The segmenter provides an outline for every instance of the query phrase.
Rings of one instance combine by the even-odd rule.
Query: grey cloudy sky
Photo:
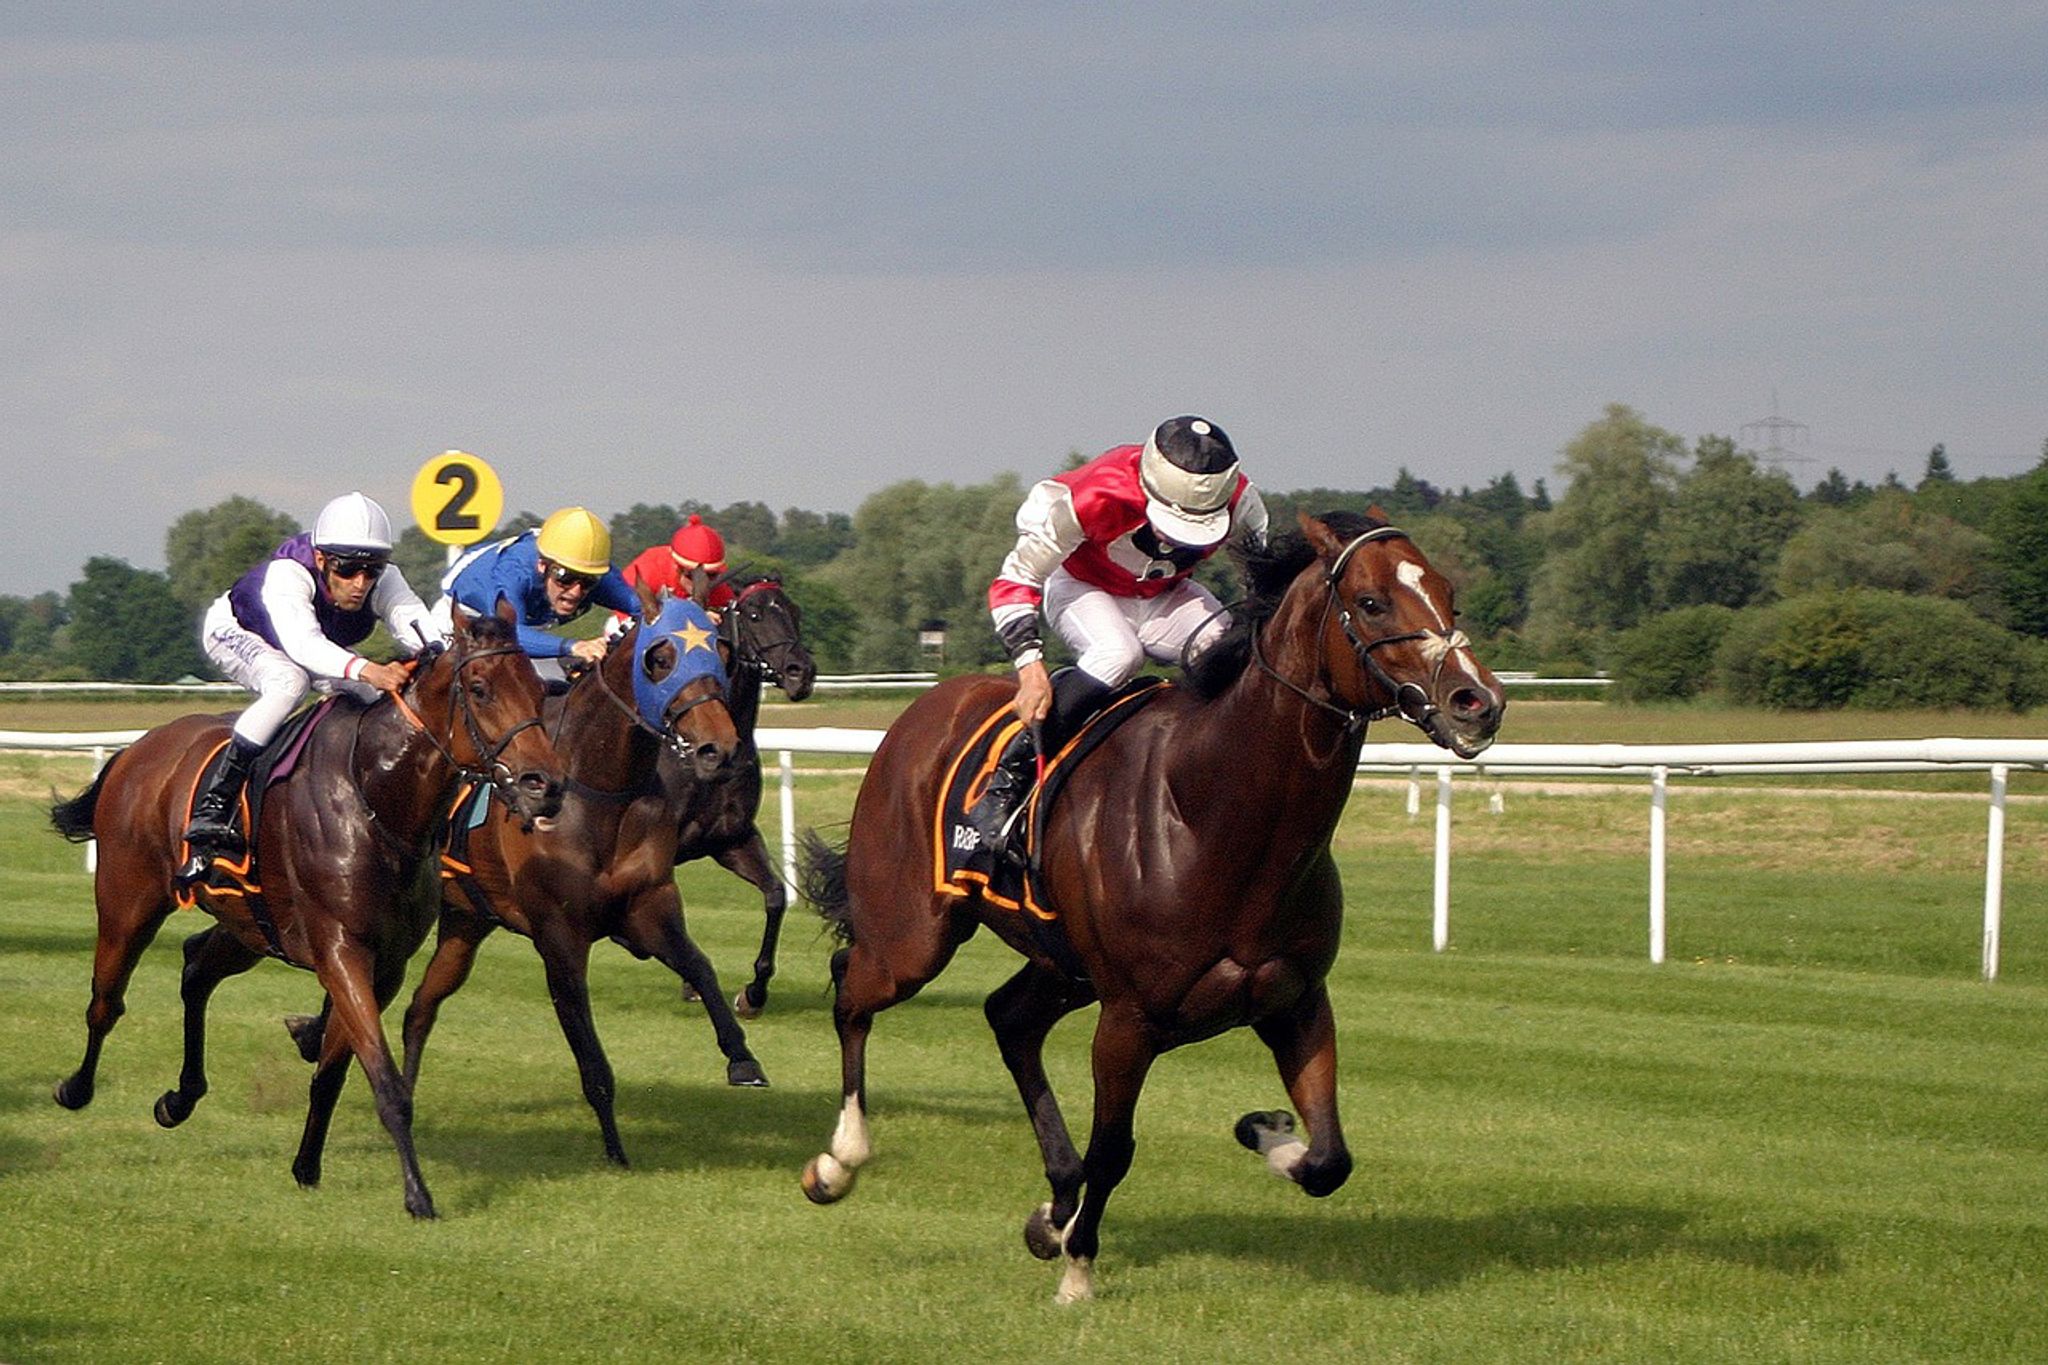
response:
[[[846,512],[888,482],[1033,476],[1188,410],[1218,419],[1265,487],[1372,487],[1406,467],[1441,486],[1551,475],[1559,448],[1614,400],[1691,439],[1781,413],[1810,428],[1795,477],[1917,475],[1937,440],[1964,477],[2030,469],[2048,435],[2048,4],[941,4],[933,3],[521,6],[214,3],[84,6],[69,0],[0,10],[0,463],[0,593],[63,589],[93,553],[161,568],[164,530],[178,514],[244,492],[306,521],[329,495],[358,486],[402,515],[413,470],[441,448],[471,449],[499,470],[510,509],[734,499]]]

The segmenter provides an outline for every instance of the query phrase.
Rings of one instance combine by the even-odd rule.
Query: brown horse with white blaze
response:
[[[1469,758],[1491,743],[1505,708],[1499,685],[1454,626],[1451,586],[1402,532],[1378,519],[1331,513],[1245,559],[1252,593],[1226,637],[1193,665],[1188,685],[1165,689],[1074,769],[1038,846],[1040,900],[1056,909],[1070,953],[1056,961],[1019,917],[976,892],[934,887],[934,822],[947,764],[974,730],[1013,695],[1004,679],[956,678],[925,694],[892,725],[863,780],[843,855],[812,841],[807,892],[848,945],[834,956],[835,1020],[842,1051],[842,1108],[828,1148],[806,1166],[802,1185],[814,1203],[844,1198],[869,1154],[864,1052],[875,1014],[918,993],[982,924],[1027,958],[984,1008],[1039,1142],[1052,1197],[1026,1220],[1027,1245],[1042,1259],[1064,1258],[1059,1301],[1091,1298],[1103,1208],[1132,1163],[1134,1107],[1152,1062],[1165,1051],[1247,1024],[1266,1042],[1309,1135],[1304,1144],[1286,1110],[1244,1115],[1236,1135],[1279,1173],[1317,1197],[1337,1190],[1352,1170],[1336,1107],[1335,1027],[1324,979],[1338,947],[1343,895],[1328,846],[1349,794],[1367,721],[1400,715],[1441,745]],[[1043,1042],[1058,1019],[1096,1000],[1093,1124],[1085,1156],[1075,1148],[1042,1066]]]
[[[562,772],[539,718],[543,686],[506,620],[458,616],[450,647],[424,650],[403,691],[365,706],[344,702],[313,729],[295,772],[265,794],[251,839],[260,894],[199,883],[188,895],[217,921],[185,941],[181,990],[185,1014],[185,1058],[178,1086],[157,1101],[156,1119],[167,1128],[183,1122],[208,1089],[204,1066],[204,1013],[215,986],[269,956],[316,973],[342,1026],[329,1031],[311,1086],[307,1122],[292,1172],[302,1186],[318,1184],[326,1132],[352,1056],[361,1063],[399,1158],[407,1210],[419,1218],[435,1216],[412,1143],[412,1095],[392,1057],[380,1018],[433,919],[432,852],[455,784],[463,775],[495,785],[524,820],[546,821],[561,807]],[[103,1041],[123,1012],[125,988],[140,956],[180,899],[172,880],[186,853],[182,836],[194,783],[229,731],[222,716],[188,716],[156,728],[116,755],[84,793],[52,808],[52,825],[67,838],[100,840],[95,882],[98,929],[85,1059],[54,1091],[58,1104],[77,1110],[92,1101]]]

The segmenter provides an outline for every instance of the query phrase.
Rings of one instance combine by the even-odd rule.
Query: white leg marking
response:
[[[1092,1263],[1090,1259],[1068,1257],[1065,1262],[1065,1267],[1055,1299],[1055,1303],[1066,1304],[1089,1301],[1093,1298],[1092,1273]]]
[[[848,1096],[844,1103],[830,1143],[829,1156],[838,1163],[850,1169],[857,1168],[866,1162],[871,1154],[870,1138],[864,1112],[856,1097]]]

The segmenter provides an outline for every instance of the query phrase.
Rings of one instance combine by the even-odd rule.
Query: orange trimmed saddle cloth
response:
[[[1058,915],[1039,885],[1038,851],[1057,799],[1075,768],[1129,718],[1172,684],[1163,677],[1140,677],[1124,685],[1046,762],[1042,777],[1026,796],[1016,827],[1023,858],[996,860],[967,816],[982,795],[1004,749],[1024,727],[1007,704],[994,711],[975,728],[965,745],[953,756],[940,789],[932,855],[936,890],[953,895],[977,894],[1002,909],[1023,911],[1039,924],[1050,926]]]

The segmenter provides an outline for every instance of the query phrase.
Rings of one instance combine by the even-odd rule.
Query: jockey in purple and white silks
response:
[[[365,700],[402,686],[407,674],[399,665],[372,661],[352,650],[382,622],[401,651],[409,655],[444,635],[400,571],[389,563],[393,532],[384,509],[359,492],[330,500],[317,517],[314,530],[288,539],[214,601],[201,624],[201,646],[207,658],[223,675],[256,693],[256,700],[237,717],[230,740],[204,776],[185,835],[194,852],[188,875],[203,871],[207,856],[234,856],[243,850],[233,816],[253,761],[309,690],[344,691]]]

